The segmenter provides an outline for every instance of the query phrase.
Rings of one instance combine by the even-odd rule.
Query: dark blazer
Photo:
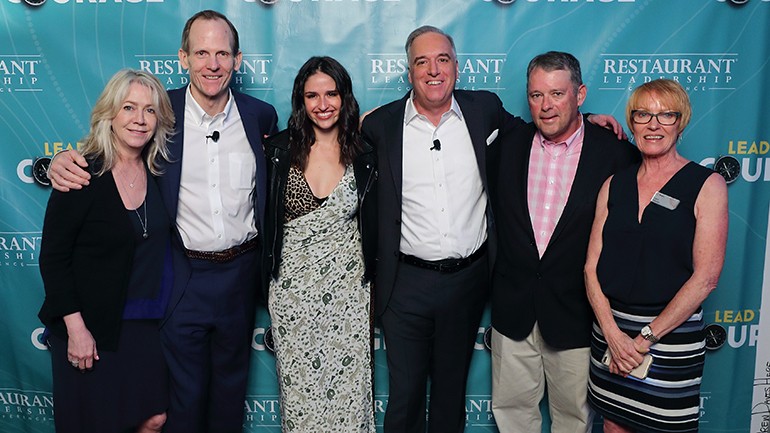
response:
[[[285,191],[291,160],[288,130],[285,130],[265,140],[265,151],[267,160],[268,196],[267,210],[265,216],[265,229],[263,233],[263,272],[262,285],[263,295],[267,300],[270,277],[277,278],[281,255],[283,236],[283,224],[285,212]],[[376,253],[376,241],[377,213],[376,188],[377,169],[374,149],[364,141],[364,148],[361,154],[357,156],[353,164],[357,187],[359,208],[357,214],[359,230],[361,234],[366,269],[365,276],[370,282],[373,278]]]
[[[638,150],[626,141],[621,142],[609,131],[585,121],[584,143],[573,185],[565,207],[541,260],[538,253],[529,212],[527,194],[529,157],[533,138],[536,130],[533,124],[512,131],[504,137],[499,146],[490,151],[490,197],[497,222],[499,248],[492,281],[492,325],[497,331],[514,340],[527,338],[537,320],[545,342],[559,350],[589,346],[593,314],[585,292],[583,273],[588,242],[594,217],[597,195],[603,183],[610,175],[640,159]]]
[[[107,172],[100,177],[92,176],[89,187],[64,193],[54,190],[50,196],[45,215],[39,264],[46,293],[46,297],[38,315],[41,320],[52,333],[66,341],[68,336],[63,316],[80,311],[89,330],[101,349],[112,351],[117,349],[120,328],[135,248],[134,231],[111,173]]]
[[[263,233],[264,216],[267,192],[266,167],[262,142],[263,137],[277,132],[277,114],[272,106],[260,100],[238,92],[231,91],[240,114],[246,135],[256,160],[256,173],[255,214],[258,232]],[[161,196],[170,218],[176,222],[182,166],[182,159],[184,139],[184,120],[186,87],[168,91],[176,121],[175,130],[168,144],[170,162],[164,166],[164,173],[158,180]],[[181,298],[190,275],[189,261],[185,255],[181,241],[178,237],[172,244],[174,277],[174,283],[170,301],[166,316],[170,315]]]
[[[389,301],[395,282],[400,247],[401,229],[403,134],[403,126],[405,106],[410,93],[403,98],[385,105],[366,116],[362,126],[362,132],[366,141],[372,144],[376,150],[379,168],[378,193],[379,224],[377,254],[377,266],[375,282],[375,314],[382,315]],[[484,187],[487,188],[486,157],[487,139],[496,129],[500,135],[507,122],[521,121],[517,118],[513,118],[503,109],[501,101],[495,94],[485,91],[472,91],[454,90],[454,96],[460,107],[471,138]],[[493,229],[493,221],[488,218],[488,228]],[[494,245],[490,245],[491,258],[494,256]],[[494,242],[494,236],[489,236],[490,243]]]

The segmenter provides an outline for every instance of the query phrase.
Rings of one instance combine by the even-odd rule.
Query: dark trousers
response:
[[[243,428],[243,413],[249,366],[250,346],[254,324],[255,302],[258,280],[258,253],[252,250],[226,263],[216,263],[200,260],[191,260],[192,273],[184,294],[161,330],[162,341],[171,379],[171,396],[167,422],[163,431],[167,433],[241,433]]]
[[[469,368],[480,320],[488,294],[488,262],[485,256],[464,269],[454,273],[442,273],[417,267],[403,263],[399,264],[393,292],[387,308],[381,318],[384,334],[389,372],[389,398],[384,421],[384,433],[426,432],[426,395],[428,380],[430,378],[430,399],[428,415],[428,432],[433,433],[454,433],[463,431],[465,424],[465,391]]]

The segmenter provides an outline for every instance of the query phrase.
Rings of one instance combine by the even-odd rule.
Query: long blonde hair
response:
[[[175,118],[167,93],[158,79],[151,74],[143,71],[130,69],[122,69],[111,78],[100,95],[92,111],[90,122],[90,130],[84,141],[84,145],[82,149],[83,156],[101,160],[102,164],[95,175],[100,176],[114,167],[117,162],[118,153],[112,128],[112,121],[117,115],[128,93],[131,83],[137,83],[143,85],[151,90],[157,121],[155,133],[143,152],[144,159],[152,175],[162,174],[161,161],[168,161],[167,141],[173,133]]]

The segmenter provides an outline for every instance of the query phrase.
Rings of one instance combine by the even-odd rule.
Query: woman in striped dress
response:
[[[728,220],[727,191],[724,179],[714,172],[682,157],[675,147],[692,114],[687,92],[675,81],[662,79],[643,84],[632,93],[626,108],[627,122],[642,155],[641,164],[619,172],[607,180],[600,191],[585,269],[587,293],[595,314],[589,382],[589,403],[604,416],[604,432],[693,432],[698,430],[699,396],[705,349],[701,304],[716,286],[724,260]],[[647,353],[653,357],[648,373],[630,373],[644,362]]]

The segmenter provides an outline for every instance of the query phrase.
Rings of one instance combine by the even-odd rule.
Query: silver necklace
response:
[[[143,207],[144,219],[143,221],[137,208],[134,209],[143,231],[142,235],[143,239],[147,239],[149,235],[147,229],[148,225],[147,212],[147,206],[144,200],[140,206]]]
[[[134,208],[134,212],[135,212],[139,221],[143,232],[142,235],[143,239],[147,239],[149,236],[147,228],[148,226],[147,210],[146,199],[136,208]],[[125,182],[125,177],[121,175],[121,182],[119,182],[115,179],[116,184],[126,193],[128,197],[128,193],[125,189],[125,185],[122,183]],[[134,188],[134,183],[142,172],[140,169],[135,176],[132,182],[128,183],[130,188]],[[144,221],[137,208],[144,206],[143,212],[144,214]]]
[[[139,175],[140,173],[141,175],[141,168],[136,174],[133,179],[129,184],[129,187],[133,189],[135,185],[135,181],[136,181]]]

